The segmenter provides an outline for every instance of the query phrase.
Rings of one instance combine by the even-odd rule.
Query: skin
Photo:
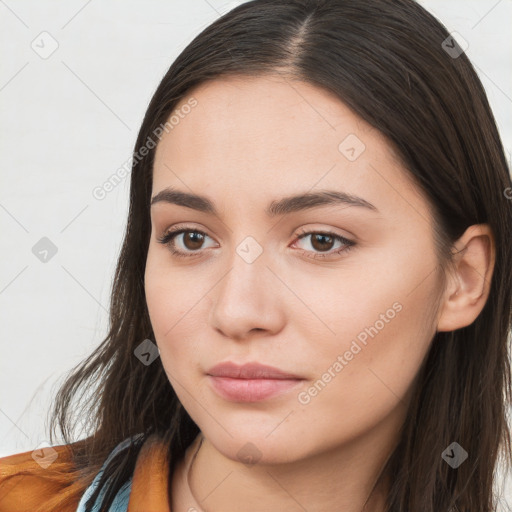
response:
[[[168,186],[207,196],[219,209],[219,217],[162,201],[151,206],[152,234],[148,251],[145,278],[146,299],[163,366],[178,397],[205,437],[190,474],[190,487],[201,508],[209,512],[251,511],[278,510],[285,512],[339,510],[360,512],[384,463],[398,441],[416,377],[436,331],[453,330],[471,324],[486,304],[494,261],[493,234],[486,225],[471,226],[457,242],[456,268],[443,283],[434,247],[432,216],[429,204],[382,135],[347,108],[336,96],[312,85],[275,76],[223,78],[197,87],[177,108],[192,96],[199,102],[171,131],[163,136],[156,149],[152,197]],[[230,360],[239,364],[255,360],[301,376],[305,380],[293,391],[256,403],[227,402],[214,391],[205,372],[216,363]],[[269,202],[294,194],[332,189],[358,195],[373,204],[379,211],[344,205],[326,205],[270,219],[263,213]],[[365,328],[374,325],[397,302],[402,307],[350,361],[306,404],[299,402],[298,394],[311,388]],[[194,256],[178,259],[157,238],[181,224],[206,232],[208,236],[194,246],[180,234],[174,240],[175,248]],[[299,240],[300,230],[316,233],[329,230],[357,243],[349,251],[333,254],[343,243],[331,240],[331,245],[314,245],[313,234]],[[357,160],[349,161],[337,146],[351,133],[366,145]],[[251,235],[264,252],[250,264],[237,253],[238,245]],[[245,465],[236,454],[248,441],[257,447],[259,459],[255,465]],[[373,495],[365,510],[382,511],[388,480]],[[181,487],[175,489],[172,511],[186,511],[190,506]],[[323,252],[330,256],[316,260],[308,257]]]

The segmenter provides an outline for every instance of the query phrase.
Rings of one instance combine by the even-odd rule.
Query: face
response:
[[[208,440],[226,456],[235,459],[241,447],[248,446],[262,462],[296,461],[346,444],[373,431],[398,425],[403,419],[413,383],[435,332],[435,299],[440,289],[430,207],[382,135],[349,110],[337,97],[310,84],[270,76],[254,78],[227,78],[198,86],[177,108],[179,122],[160,139],[155,156],[152,197],[167,189],[201,196],[209,202],[162,194],[151,205],[152,233],[148,251],[145,282],[147,304],[163,367],[182,404]],[[268,381],[245,383],[245,398],[222,395],[215,383],[230,381],[206,375],[215,364],[227,361],[270,365],[301,379],[284,382],[272,395],[257,394]],[[289,201],[283,199],[319,193],[323,195]],[[161,241],[169,231],[184,229],[179,233]],[[182,107],[194,96],[193,108]]]

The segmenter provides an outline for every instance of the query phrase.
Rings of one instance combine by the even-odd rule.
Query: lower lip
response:
[[[297,386],[303,380],[295,379],[246,379],[222,377],[208,376],[211,383],[215,391],[222,397],[230,401],[247,402],[255,402],[264,400],[288,391]]]

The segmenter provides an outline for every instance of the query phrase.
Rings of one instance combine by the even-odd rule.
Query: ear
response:
[[[482,310],[488,298],[495,261],[495,242],[491,228],[486,224],[471,225],[455,243],[454,270],[450,277],[441,301],[438,317],[437,331],[451,331],[471,325]]]

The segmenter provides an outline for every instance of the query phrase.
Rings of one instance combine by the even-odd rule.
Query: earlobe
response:
[[[454,264],[454,270],[448,281],[443,297],[438,318],[437,332],[452,331],[472,324],[484,307],[489,295],[491,282],[495,261],[495,242],[491,228],[486,224],[471,225],[455,243]]]

